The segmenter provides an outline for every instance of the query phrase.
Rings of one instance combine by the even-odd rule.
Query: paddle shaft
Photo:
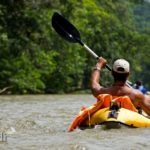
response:
[[[85,48],[94,58],[99,59],[99,56],[91,49],[84,43],[80,40],[77,40],[77,42]],[[106,68],[110,71],[111,71],[111,67],[110,69],[109,65],[106,64]]]

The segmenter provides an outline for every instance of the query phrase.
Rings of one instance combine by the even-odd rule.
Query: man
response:
[[[150,114],[150,97],[143,95],[141,92],[126,85],[126,82],[130,72],[130,67],[129,63],[125,60],[123,59],[119,59],[114,62],[112,69],[112,75],[114,79],[114,84],[110,87],[106,88],[102,87],[99,83],[101,78],[101,71],[105,66],[107,62],[104,58],[100,57],[97,62],[95,67],[92,72],[91,79],[91,89],[94,96],[97,97],[101,94],[109,94],[113,96],[128,96],[134,105],[135,107],[140,106],[149,116]]]
[[[136,81],[134,88],[139,90],[144,94],[148,93],[147,92],[147,90],[144,86],[141,81]]]

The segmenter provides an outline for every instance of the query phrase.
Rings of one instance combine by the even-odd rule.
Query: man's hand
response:
[[[100,68],[101,69],[105,67],[107,63],[107,60],[102,57],[99,57],[97,62],[96,67]]]

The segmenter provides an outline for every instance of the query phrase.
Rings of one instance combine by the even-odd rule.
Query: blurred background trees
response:
[[[122,0],[97,0],[93,1],[89,0],[0,0],[0,89],[10,87],[8,91],[14,94],[39,93],[66,93],[74,91],[74,90],[89,89],[89,83],[91,70],[96,61],[93,57],[88,54],[82,47],[76,44],[70,44],[57,35],[51,25],[51,18],[54,12],[56,11],[60,13],[77,27],[81,34],[83,41],[94,51],[100,56],[105,57],[108,61],[108,62],[111,67],[113,61],[118,58],[126,58],[131,64],[132,70],[130,80],[134,82],[138,79],[142,80],[145,85],[150,89],[150,73],[149,69],[150,65],[150,40],[149,36],[150,32],[150,3],[143,0],[136,1]],[[110,85],[112,81],[110,73],[106,69],[103,71],[102,82],[103,85]]]

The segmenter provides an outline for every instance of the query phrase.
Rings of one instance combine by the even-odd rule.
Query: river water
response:
[[[27,96],[0,96],[0,134],[4,133],[4,142],[2,142],[2,134],[0,141],[0,150],[150,150],[150,128],[134,129],[125,128],[119,129],[103,130],[102,128],[81,130],[78,129],[73,132],[68,133],[67,130],[69,126],[79,111],[81,106],[87,106],[87,107],[96,102],[96,101],[92,95],[38,95],[32,96],[25,95]],[[8,139],[5,139],[6,135]]]

